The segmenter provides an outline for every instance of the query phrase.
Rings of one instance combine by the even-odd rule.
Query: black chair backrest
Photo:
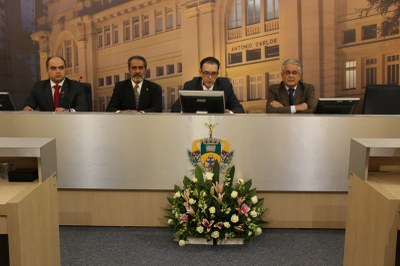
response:
[[[87,104],[90,112],[91,111],[92,111],[93,104],[92,103],[92,93],[91,84],[89,83],[81,83],[82,87],[83,85],[85,95],[86,97]]]
[[[363,114],[400,114],[400,86],[394,85],[368,85],[366,88],[364,100],[364,107]]]

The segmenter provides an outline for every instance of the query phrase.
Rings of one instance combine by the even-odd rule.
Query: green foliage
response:
[[[166,215],[170,227],[174,229],[174,236],[176,240],[187,240],[188,237],[202,237],[208,240],[225,239],[234,237],[247,239],[251,239],[262,232],[261,226],[266,223],[262,218],[267,209],[263,207],[264,203],[264,199],[257,199],[256,188],[251,188],[252,184],[251,180],[246,181],[239,179],[234,183],[235,166],[228,168],[220,183],[220,173],[219,165],[215,164],[213,168],[213,173],[203,173],[201,167],[195,167],[193,178],[184,177],[182,188],[176,185],[174,187],[175,194],[173,198],[167,198],[172,207],[166,210]]]
[[[386,36],[399,33],[400,13],[400,0],[367,0],[367,7],[358,9],[357,11],[361,17],[366,17],[371,15],[371,13],[376,12],[382,16],[384,20],[378,28],[379,31],[382,36]]]

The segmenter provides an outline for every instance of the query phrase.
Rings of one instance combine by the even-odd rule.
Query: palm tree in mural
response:
[[[399,33],[400,11],[400,0],[367,0],[367,8],[362,8],[358,10],[360,16],[368,16],[371,11],[376,11],[386,19],[381,23],[378,29],[383,37],[385,36]]]

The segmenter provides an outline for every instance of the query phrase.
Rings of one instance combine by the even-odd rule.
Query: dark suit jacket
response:
[[[275,84],[269,87],[268,91],[266,109],[266,113],[291,113],[288,93],[285,86],[283,82],[279,84]],[[308,110],[299,112],[300,113],[313,113],[316,104],[315,95],[315,89],[313,85],[304,83],[299,80],[294,97],[294,104],[300,104],[304,102],[308,104]],[[282,108],[272,108],[270,104],[273,100],[277,101],[283,104],[285,106]]]
[[[62,108],[68,109],[72,108],[76,111],[88,111],[87,101],[86,100],[83,86],[77,81],[72,80],[65,78],[63,85],[61,88],[60,95],[59,107],[64,107]],[[41,111],[54,111],[54,107],[51,84],[50,79],[46,79],[48,80],[39,81],[34,84],[25,102],[25,106],[29,106],[33,109],[37,109],[37,108]]]
[[[118,110],[138,110],[148,112],[162,112],[162,91],[161,87],[157,84],[153,82],[147,80],[143,80],[139,100],[139,108],[136,107],[135,99],[135,95],[132,84],[131,79],[129,79],[117,83],[114,88],[112,96],[108,105],[106,111],[110,112],[114,112]]]
[[[225,103],[225,107],[235,113],[244,113],[244,110],[242,106],[235,95],[233,90],[232,85],[228,78],[218,77],[214,85],[213,90],[218,91],[224,91]],[[203,90],[202,83],[202,77],[196,77],[189,81],[185,82],[183,90]],[[182,112],[179,98],[173,105],[170,112]]]

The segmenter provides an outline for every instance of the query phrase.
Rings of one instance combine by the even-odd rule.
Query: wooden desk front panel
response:
[[[42,183],[31,187],[31,189],[26,190],[9,200],[7,204],[7,228],[10,258],[11,265],[60,265],[60,256],[58,208],[56,184],[56,177],[50,177]]]
[[[400,199],[399,189],[400,187],[400,175],[392,176],[386,173],[379,177],[369,172],[368,180],[365,181],[355,175],[350,177],[345,243],[344,264],[349,266],[384,265],[395,265],[397,234],[399,223]]]

